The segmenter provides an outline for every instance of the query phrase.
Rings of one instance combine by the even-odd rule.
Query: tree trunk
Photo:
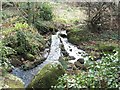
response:
[[[90,20],[90,16],[91,17],[90,13],[91,9],[90,7],[90,3],[88,1],[87,5],[88,3],[88,22],[89,20],[88,24],[88,28],[90,31],[90,22],[89,24]]]
[[[28,25],[31,25],[32,21],[32,13],[33,13],[31,9],[33,9],[31,7],[31,3],[29,2],[27,3],[28,7]]]

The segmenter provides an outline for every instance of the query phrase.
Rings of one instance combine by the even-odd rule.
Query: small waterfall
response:
[[[46,60],[41,64],[34,68],[30,70],[25,71],[20,69],[21,68],[14,68],[14,71],[13,69],[12,73],[22,79],[25,84],[25,88],[26,87],[37,73],[39,70],[47,64],[51,62],[58,62],[59,57],[61,56],[60,53],[61,51],[60,46],[61,42],[60,44],[60,39],[58,38],[58,34],[54,35],[52,35],[51,43],[52,41],[51,45],[50,52]]]
[[[78,47],[74,45],[70,43],[69,43],[66,37],[64,38],[60,36],[60,38],[62,42],[62,44],[63,44],[65,49],[69,55],[70,56],[72,56],[76,59],[74,60],[70,60],[69,62],[74,64],[74,62],[75,62],[79,59],[81,58],[85,60],[84,61],[88,60],[88,57],[85,56],[87,56],[87,52],[86,54],[85,51],[82,50],[77,48]],[[60,31],[60,34],[63,34],[67,36],[67,35],[66,31]]]
[[[69,55],[70,56],[76,57],[75,58],[75,60],[71,60],[68,62],[72,63],[76,62],[79,58],[84,58],[82,59],[86,60],[89,58],[87,57],[85,58],[86,53],[82,50],[78,49],[75,45],[72,45],[72,44],[68,42],[67,38],[64,38],[59,35],[61,34],[66,35],[67,37],[67,35],[66,31],[59,31],[55,34],[57,35],[52,35],[51,39],[51,43],[50,52],[46,60],[42,63],[36,67],[30,70],[25,71],[20,69],[21,68],[14,68],[12,72],[12,73],[22,79],[25,84],[25,87],[28,85],[33,78],[38,72],[39,70],[47,64],[51,62],[54,63],[54,62],[58,62],[58,60],[61,55],[61,50],[60,45],[63,44],[65,49]]]

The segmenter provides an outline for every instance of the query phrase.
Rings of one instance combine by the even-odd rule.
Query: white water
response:
[[[52,35],[51,41],[52,43],[51,42],[50,52],[46,60],[41,64],[34,68],[30,70],[25,71],[21,70],[19,69],[21,68],[15,68],[12,72],[12,73],[22,79],[25,84],[25,88],[26,87],[37,73],[39,70],[47,64],[53,62],[51,63],[58,62],[58,60],[61,55],[61,51],[60,44],[61,44],[60,40],[61,38],[62,44],[63,44],[65,49],[69,55],[70,56],[76,57],[75,58],[75,60],[72,60],[68,62],[72,63],[76,62],[79,58],[84,58],[82,59],[86,60],[88,59],[83,56],[83,55],[87,54],[82,50],[79,49],[75,46],[68,42],[67,38],[63,38],[59,36],[59,34],[63,34],[67,35],[66,31],[60,31],[55,34],[57,35]]]
[[[74,64],[74,62],[75,62],[79,59],[81,58],[85,60],[84,61],[88,60],[88,57],[86,57],[87,53],[84,53],[86,52],[82,50],[77,48],[76,46],[68,42],[67,38],[64,38],[60,37],[61,40],[63,45],[64,45],[65,50],[66,50],[70,57],[71,56],[75,57],[75,60],[70,60],[69,62]],[[62,31],[59,33],[66,35],[67,35],[66,31]]]

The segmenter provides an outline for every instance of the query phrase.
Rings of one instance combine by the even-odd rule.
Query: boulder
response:
[[[15,88],[13,89],[18,88],[24,88],[24,84],[22,80],[21,79],[17,77],[12,74],[5,74],[5,76],[0,76],[0,90],[4,88]]]
[[[61,65],[62,64],[56,63],[50,63],[46,65],[38,72],[38,73],[33,79],[30,84],[29,84],[27,88],[51,88],[51,86],[55,85],[57,82],[58,77],[64,74],[65,72]]]

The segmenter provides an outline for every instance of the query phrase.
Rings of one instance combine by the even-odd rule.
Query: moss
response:
[[[90,32],[86,30],[74,29],[73,29],[69,31],[68,34],[68,41],[74,44],[77,44],[77,46],[80,42],[85,41],[89,41],[90,39],[91,37],[92,39],[92,36]]]
[[[65,72],[61,65],[59,64],[54,63],[56,64],[50,64],[52,63],[48,64],[44,67],[43,68],[43,69],[38,72],[38,73],[32,81],[28,86],[28,88],[50,88],[51,86],[56,84],[57,82],[58,77],[64,74]]]
[[[24,88],[24,84],[22,80],[19,78],[11,74],[7,74],[3,77],[2,78],[0,82],[1,83],[0,88],[3,88],[2,86],[6,86],[4,88]],[[4,84],[5,85],[3,85],[3,84]]]

